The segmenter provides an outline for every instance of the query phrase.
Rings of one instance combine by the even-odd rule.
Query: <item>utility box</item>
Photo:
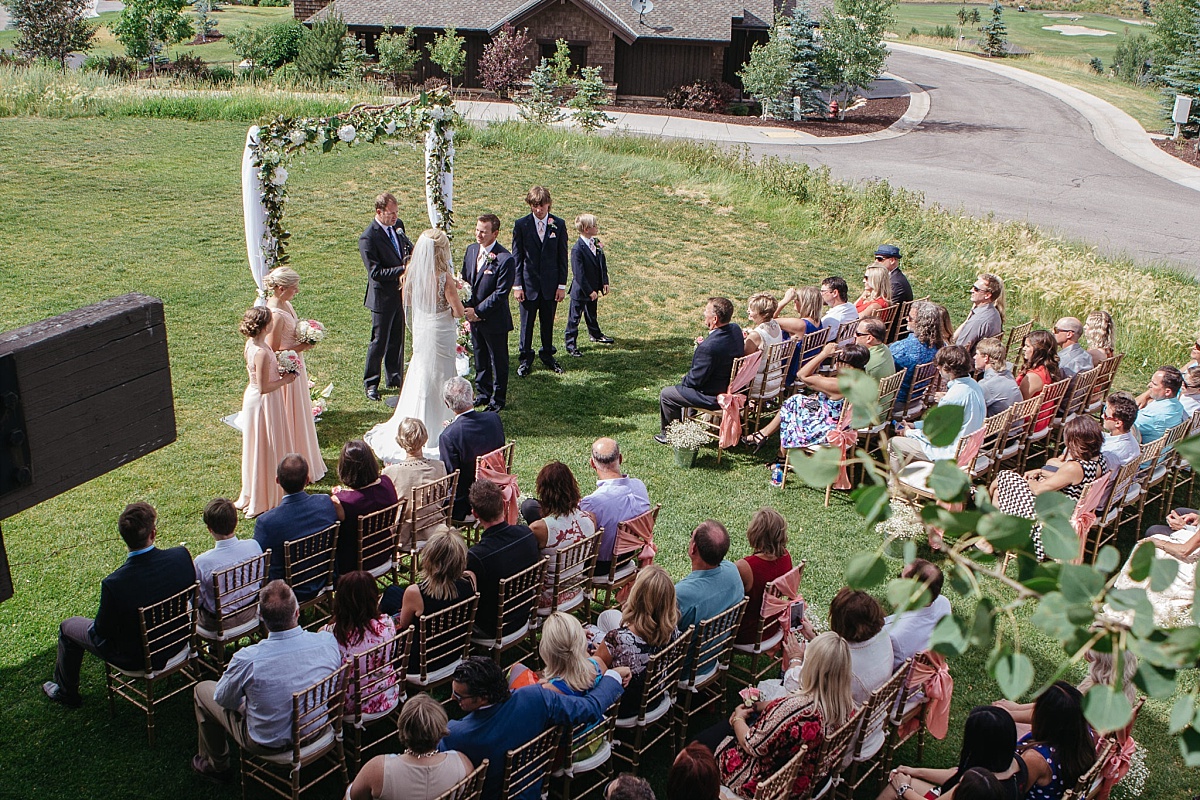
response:
[[[1190,116],[1192,101],[1192,97],[1185,95],[1177,95],[1175,99],[1172,115],[1172,120],[1175,124],[1180,125],[1186,124]]]

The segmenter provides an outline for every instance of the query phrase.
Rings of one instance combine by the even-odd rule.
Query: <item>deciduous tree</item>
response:
[[[895,4],[890,0],[838,0],[834,7],[824,12],[821,28],[820,72],[822,85],[835,97],[839,98],[840,116],[844,114],[855,93],[869,87],[883,72],[888,52],[883,43],[883,33],[893,22],[892,11]]]
[[[455,27],[446,27],[442,33],[436,35],[433,41],[427,45],[431,61],[442,69],[448,77],[451,90],[453,86],[453,78],[464,73],[466,64],[465,39],[457,35]]]
[[[390,27],[377,39],[376,46],[379,71],[390,78],[394,88],[398,93],[403,76],[415,68],[420,58],[420,53],[413,45],[415,33],[410,27],[397,32]]]
[[[14,27],[21,33],[15,45],[21,53],[30,58],[42,58],[59,63],[65,69],[67,56],[74,52],[85,52],[91,48],[96,27],[83,18],[88,6],[87,0],[4,0],[4,5],[8,8]]]
[[[479,62],[479,76],[481,84],[501,97],[508,97],[512,89],[520,83],[528,74],[528,51],[534,42],[526,29],[516,30],[507,22],[489,44],[484,47]]]
[[[192,24],[183,10],[187,0],[128,0],[121,14],[112,27],[115,36],[125,47],[127,55],[137,60],[150,59],[152,74],[156,73],[156,57],[167,47],[193,37],[194,33]]]

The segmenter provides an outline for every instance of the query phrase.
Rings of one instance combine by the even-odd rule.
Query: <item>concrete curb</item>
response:
[[[888,41],[889,48],[902,52],[941,60],[994,73],[1039,90],[1064,102],[1080,113],[1090,124],[1095,139],[1113,154],[1134,165],[1195,191],[1200,191],[1200,170],[1165,153],[1152,143],[1150,136],[1134,118],[1115,106],[1082,90],[1018,68],[981,60],[956,53],[951,53]]]

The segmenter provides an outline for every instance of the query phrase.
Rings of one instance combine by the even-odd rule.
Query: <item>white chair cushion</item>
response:
[[[928,481],[934,466],[933,462],[917,461],[909,464],[902,468],[896,477],[900,482],[909,487],[924,492],[929,492]]]
[[[678,683],[679,688],[685,690],[694,692],[703,687],[716,678],[719,673],[718,665],[715,661],[709,670],[696,675],[694,682],[690,682],[686,680],[680,680]]]
[[[524,636],[528,634],[529,628],[529,622],[525,622],[520,628],[513,632],[504,636],[498,641],[494,638],[484,638],[472,636],[471,640],[472,644],[491,649],[495,649],[498,647],[505,647],[519,640]]]
[[[225,631],[220,636],[216,632],[204,628],[198,625],[197,630],[197,635],[204,639],[217,642],[228,642],[239,638],[257,629],[260,623],[258,619],[255,618],[233,628]]]
[[[582,773],[594,770],[604,765],[611,757],[611,744],[606,740],[597,752],[585,759],[573,763],[566,773],[572,776]]]
[[[649,724],[659,719],[669,711],[672,706],[672,699],[669,694],[665,694],[658,705],[647,711],[643,724]],[[632,717],[618,718],[616,721],[616,727],[625,729],[638,727],[638,717],[634,716]]]
[[[154,679],[163,674],[168,673],[180,666],[196,654],[189,647],[185,647],[170,658],[164,666],[160,669],[148,672],[143,670],[128,670],[112,665],[115,670],[128,677]]]
[[[461,659],[456,659],[453,663],[428,673],[425,681],[422,682],[418,666],[417,670],[409,672],[406,677],[407,682],[420,686],[426,686],[440,681],[448,677],[452,676],[454,672],[461,663]]]
[[[783,632],[780,628],[775,634],[760,643],[740,644],[735,643],[733,646],[735,650],[746,653],[755,654],[759,654],[771,650],[781,642],[783,637]]]
[[[324,734],[301,749],[300,754],[300,762],[306,762],[311,758],[318,756],[333,745],[336,739],[332,727],[327,727]],[[256,757],[274,764],[283,765],[292,765],[294,752],[289,749],[278,753],[256,755]]]

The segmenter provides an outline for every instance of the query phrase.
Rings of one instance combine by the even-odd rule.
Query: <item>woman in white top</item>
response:
[[[540,607],[549,607],[553,598],[552,591],[556,570],[556,554],[558,549],[567,547],[585,539],[596,532],[596,521],[594,515],[580,509],[581,494],[576,480],[569,467],[557,460],[544,465],[537,477],[536,486],[542,517],[530,523],[530,527],[547,562],[544,589],[539,602]],[[560,605],[573,599],[577,591],[559,598]]]
[[[843,587],[831,601],[829,615],[830,629],[847,641],[851,652],[852,672],[851,690],[855,704],[861,706],[868,700],[872,692],[885,683],[893,674],[892,665],[893,655],[890,637],[884,627],[885,616],[882,607],[874,597],[865,592]],[[876,753],[883,743],[885,732],[882,726],[866,734],[863,753]]]
[[[782,385],[784,374],[780,372],[764,385],[766,368],[768,364],[767,353],[770,346],[783,342],[784,334],[779,322],[774,319],[778,306],[776,298],[768,293],[757,293],[748,300],[748,317],[753,327],[746,332],[744,355],[760,351],[763,355],[758,368],[758,373],[750,385],[749,393],[752,397],[773,398],[778,394]]]
[[[398,719],[399,738],[405,749],[403,753],[375,756],[362,768],[347,791],[348,800],[434,800],[468,775],[475,768],[466,756],[456,751],[437,752],[438,742],[448,734],[447,716],[441,705],[427,694],[421,693],[405,702]]]

